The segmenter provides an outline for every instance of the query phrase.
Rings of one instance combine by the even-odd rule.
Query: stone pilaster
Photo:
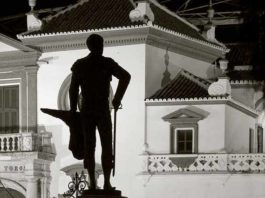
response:
[[[27,188],[26,197],[29,198],[39,198],[38,193],[38,178],[34,177],[29,177],[27,180],[27,185],[26,190]]]

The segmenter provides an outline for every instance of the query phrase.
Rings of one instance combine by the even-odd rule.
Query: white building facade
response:
[[[74,159],[68,149],[69,133],[67,126],[61,121],[41,112],[39,108],[48,108],[69,110],[68,92],[70,83],[71,67],[76,60],[85,56],[89,53],[85,45],[86,38],[93,33],[103,35],[105,42],[104,56],[111,57],[131,74],[132,79],[122,102],[123,109],[118,111],[117,130],[117,173],[112,182],[125,196],[137,198],[160,197],[235,197],[261,197],[265,195],[264,184],[265,158],[263,144],[264,140],[261,113],[255,110],[255,103],[262,111],[262,93],[255,88],[247,101],[243,95],[252,82],[233,82],[222,76],[222,70],[211,63],[223,58],[229,50],[217,42],[213,43],[201,36],[197,28],[160,5],[155,1],[140,1],[136,4],[129,0],[119,0],[119,2],[98,0],[83,0],[51,17],[46,18],[40,30],[35,27],[30,31],[17,36],[23,43],[2,36],[0,48],[0,84],[0,95],[3,101],[11,101],[10,108],[2,108],[1,113],[10,112],[10,120],[0,136],[1,152],[1,180],[9,188],[17,191],[25,197],[55,197],[67,191],[67,186],[71,179],[68,173],[71,168],[79,166],[83,162]],[[97,162],[100,163],[100,147],[97,143]],[[117,80],[113,79],[111,83],[114,92],[116,88]],[[102,182],[102,174],[98,179],[99,187]],[[18,104],[12,103],[12,96]],[[211,81],[219,77],[218,81]],[[260,82],[258,86],[263,86]]]

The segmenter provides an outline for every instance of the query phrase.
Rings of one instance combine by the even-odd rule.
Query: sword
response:
[[[117,109],[114,109],[114,127],[113,142],[113,170],[112,174],[113,172],[113,178],[115,175],[115,166],[116,158],[115,160],[116,156],[116,121]]]

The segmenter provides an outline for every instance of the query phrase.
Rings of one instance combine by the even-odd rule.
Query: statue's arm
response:
[[[113,101],[112,102],[115,110],[116,108],[116,111],[119,107],[121,103],[123,97],[126,91],[130,81],[131,77],[131,75],[124,69],[117,64],[117,65],[114,66],[113,71],[113,75],[119,80],[118,83],[117,89],[115,93]]]
[[[79,83],[78,73],[74,67],[72,69],[72,75],[70,87],[69,91],[70,107],[70,108],[72,112],[76,112],[77,108],[78,96],[79,92],[79,88],[80,82]]]

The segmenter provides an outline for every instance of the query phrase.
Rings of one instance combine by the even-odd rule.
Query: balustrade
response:
[[[33,151],[37,151],[44,148],[41,147],[45,147],[50,141],[51,135],[50,135],[46,133],[35,133],[31,132],[29,133],[22,133],[4,134],[0,134],[0,153],[3,152],[14,152]]]
[[[193,154],[189,155],[149,155],[143,156],[146,165],[143,171],[146,172],[156,173],[177,172],[214,172],[218,173],[225,172],[265,172],[265,154],[196,154],[196,155]]]
[[[12,152],[21,151],[21,134],[1,134],[0,137],[0,152]]]

